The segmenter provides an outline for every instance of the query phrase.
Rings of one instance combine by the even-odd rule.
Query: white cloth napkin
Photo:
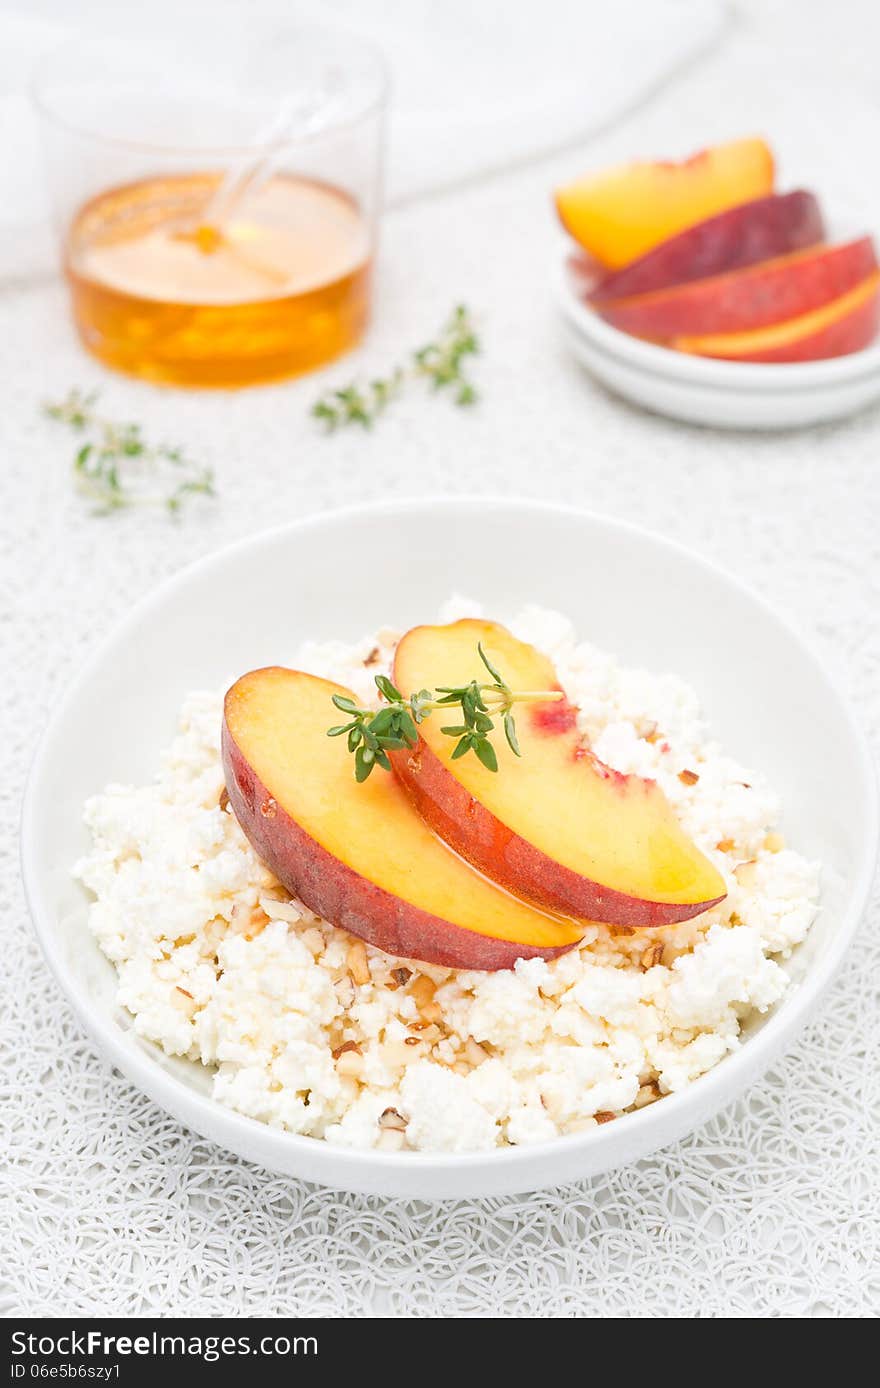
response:
[[[673,77],[678,69],[721,36],[728,12],[727,0],[536,0],[315,0],[287,7],[289,17],[348,29],[369,38],[386,55],[393,83],[386,184],[389,204],[406,201],[530,159],[603,129]],[[27,14],[0,10],[0,203],[0,283],[19,282],[53,272],[56,261],[43,176],[38,126],[26,91],[32,69],[43,53],[73,33],[120,27],[120,12],[81,0],[73,21],[69,0],[33,0]],[[171,0],[152,0],[152,18],[174,24]],[[222,23],[223,12],[237,6],[216,0],[211,23]],[[275,6],[251,5],[248,13],[280,13]]]

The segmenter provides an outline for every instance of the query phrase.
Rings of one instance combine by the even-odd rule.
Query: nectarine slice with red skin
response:
[[[229,801],[242,829],[256,851],[284,886],[324,919],[392,954],[447,966],[479,970],[509,969],[518,959],[539,956],[549,959],[574,946],[584,933],[582,924],[549,914],[505,892],[479,874],[438,839],[414,808],[396,777],[378,768],[365,783],[357,784],[344,738],[327,738],[327,729],[337,716],[331,702],[332,694],[353,695],[339,685],[293,670],[273,666],[246,674],[231,687],[225,699],[221,747]]]
[[[742,332],[785,321],[817,309],[855,288],[879,267],[871,236],[836,246],[820,246],[710,278],[600,305],[599,313],[614,326],[633,335],[663,341],[671,336]]]
[[[556,207],[563,225],[579,244],[602,265],[614,269],[627,265],[673,235],[733,206],[772,193],[774,173],[773,157],[764,140],[749,138],[706,149],[681,162],[634,162],[581,178],[556,190]]]
[[[710,357],[747,362],[785,363],[821,360],[850,354],[863,349],[874,341],[880,328],[880,272],[875,272],[855,288],[822,307],[788,320],[747,332],[675,337],[670,339],[668,345],[683,352]]]
[[[729,272],[817,245],[825,240],[825,228],[818,202],[813,194],[803,189],[785,194],[772,194],[728,209],[669,238],[624,268],[605,276],[591,291],[591,300],[596,305],[657,291]]]
[[[518,705],[514,710],[521,757],[516,757],[500,735],[493,738],[500,769],[492,774],[470,753],[452,761],[456,739],[442,733],[443,718],[436,714],[421,724],[417,748],[391,753],[392,766],[427,822],[463,856],[503,886],[550,909],[585,918],[631,927],[656,926],[691,918],[725,897],[724,879],[684,833],[657,783],[614,771],[595,759],[577,728],[577,710],[566,701]],[[403,635],[395,655],[393,681],[404,692],[487,679],[476,649],[479,641],[512,689],[555,690],[560,688],[551,661],[496,623],[469,619],[442,626],[420,626]]]

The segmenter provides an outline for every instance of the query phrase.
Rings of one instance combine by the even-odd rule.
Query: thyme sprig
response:
[[[215,496],[213,470],[192,463],[178,446],[148,444],[138,423],[119,422],[100,416],[96,410],[98,395],[73,388],[60,402],[46,402],[44,412],[49,418],[65,424],[78,433],[90,435],[74,455],[73,470],[78,489],[95,504],[95,514],[106,515],[136,505],[160,505],[176,516],[187,499],[194,495]]]
[[[355,776],[358,782],[364,782],[376,766],[391,771],[389,752],[414,747],[418,740],[418,726],[435,711],[451,712],[454,707],[460,708],[461,722],[440,727],[442,733],[457,739],[451,758],[456,760],[471,750],[489,771],[498,772],[497,754],[488,736],[495,730],[495,720],[500,717],[507,742],[514,754],[521,757],[512,707],[517,703],[560,700],[563,696],[560,691],[513,691],[478,643],[478,653],[492,680],[483,683],[475,679],[462,686],[440,686],[433,690],[423,689],[406,698],[385,674],[375,676],[376,687],[385,702],[379,710],[360,707],[350,696],[332,695],[332,703],[351,720],[332,727],[326,732],[329,737],[346,736],[348,749],[355,756]]]
[[[375,379],[364,385],[356,383],[326,393],[312,406],[311,415],[323,424],[328,432],[353,423],[369,429],[392,400],[400,394],[407,381],[420,378],[429,381],[435,391],[447,390],[457,405],[465,408],[478,400],[476,388],[466,375],[466,359],[480,352],[480,345],[467,308],[460,304],[454,310],[435,340],[411,353],[407,364],[397,366],[387,377]]]
[[[332,391],[317,401],[312,409],[312,416],[323,422],[330,432],[341,425],[356,423],[368,428],[399,392],[405,379],[403,368],[397,368],[389,378],[372,380],[367,386],[350,385],[344,388]]]
[[[475,388],[465,375],[462,365],[466,357],[479,353],[479,342],[465,306],[458,305],[436,341],[428,344],[414,353],[414,361],[417,372],[430,380],[435,391],[448,388],[452,390],[456,405],[467,406],[476,402],[477,396]]]

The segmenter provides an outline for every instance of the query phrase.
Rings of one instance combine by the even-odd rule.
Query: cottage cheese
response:
[[[136,1031],[165,1050],[212,1067],[215,1098],[258,1121],[351,1147],[459,1152],[538,1142],[584,1129],[684,1087],[738,1046],[744,1019],[777,1003],[789,983],[784,959],[806,935],[818,905],[819,871],[775,835],[779,803],[760,775],[737,764],[710,738],[694,691],[674,677],[621,668],[612,657],[580,641],[563,615],[531,607],[510,623],[515,633],[547,652],[598,756],[618,770],[656,778],[688,832],[724,874],[729,894],[721,905],[694,920],[657,931],[625,933],[591,924],[578,948],[550,963],[535,958],[493,975],[398,960],[366,946],[370,982],[356,984],[349,969],[353,939],[290,899],[252,850],[229,809],[220,807],[223,780],[219,751],[222,694],[201,692],[186,699],[178,731],[154,783],[144,787],[109,786],[85,805],[94,848],[75,870],[92,894],[90,929],[119,974],[119,1000],[131,1013]],[[299,655],[300,667],[350,684],[364,700],[373,694],[373,674],[389,666],[396,634],[385,629],[354,646],[309,644]],[[476,610],[459,599],[443,614],[444,620]],[[391,972],[403,965],[412,975],[401,985]]]

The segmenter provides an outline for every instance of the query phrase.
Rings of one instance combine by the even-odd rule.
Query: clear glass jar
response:
[[[326,31],[224,17],[212,33],[203,27],[137,39],[99,38],[65,44],[42,62],[34,82],[34,97],[42,119],[50,187],[76,327],[86,348],[108,366],[156,381],[195,386],[236,386],[283,378],[317,367],[356,344],[368,323],[377,234],[387,82],[382,61],[364,44]]]

